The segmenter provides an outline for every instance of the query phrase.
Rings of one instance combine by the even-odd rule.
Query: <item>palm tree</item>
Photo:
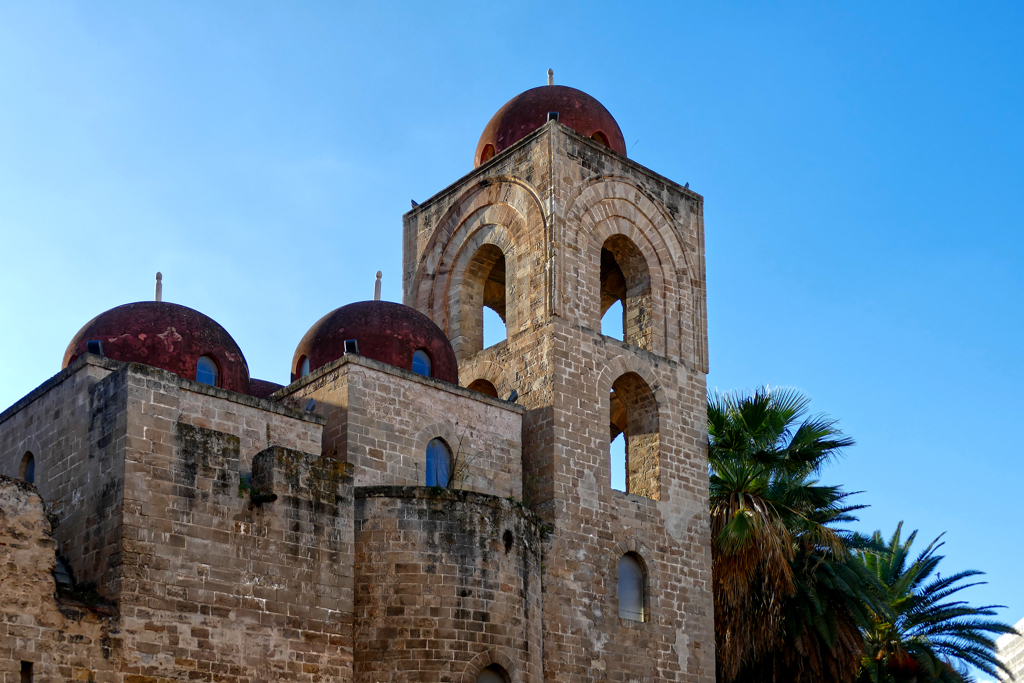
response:
[[[995,654],[995,637],[1016,632],[1011,626],[988,618],[994,616],[996,605],[973,607],[963,600],[948,600],[960,591],[979,584],[963,582],[983,572],[970,570],[943,577],[936,570],[943,556],[936,554],[943,545],[938,537],[910,562],[910,550],[918,532],[912,532],[906,540],[901,539],[902,521],[886,544],[880,532],[875,532],[872,539],[875,550],[865,549],[856,553],[860,562],[877,580],[886,609],[877,613],[865,633],[865,653],[862,673],[858,680],[865,683],[962,683],[974,680],[967,667],[972,666],[994,677],[998,677],[997,670],[1010,674]]]
[[[859,629],[873,615],[864,583],[872,580],[858,563],[850,562],[848,547],[853,537],[835,526],[853,519],[851,513],[861,507],[846,504],[847,493],[839,487],[821,485],[814,477],[822,465],[835,458],[854,441],[840,433],[835,421],[822,416],[806,417],[809,399],[796,391],[764,389],[749,393],[715,394],[708,399],[710,498],[718,681],[733,683],[752,681],[852,681],[859,669],[863,645]]]

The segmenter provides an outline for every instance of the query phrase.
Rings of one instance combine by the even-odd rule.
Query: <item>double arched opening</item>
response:
[[[617,234],[609,237],[602,246],[600,261],[600,309],[602,334],[616,338],[646,350],[653,350],[652,288],[650,271],[646,260],[637,245],[625,235]]]
[[[609,403],[612,487],[636,495],[660,501],[660,439],[658,406],[653,392],[646,382],[636,373],[630,372],[619,377],[612,385]]]

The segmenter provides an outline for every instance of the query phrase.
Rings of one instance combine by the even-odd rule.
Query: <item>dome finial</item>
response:
[[[378,270],[376,273],[376,278],[374,288],[374,300],[378,302],[381,298],[381,287],[382,271]]]
[[[547,71],[547,85],[552,86],[550,85],[554,85],[554,80],[553,76],[554,72],[550,67]]]
[[[162,302],[162,275],[161,271],[156,273],[155,296],[155,302]]]

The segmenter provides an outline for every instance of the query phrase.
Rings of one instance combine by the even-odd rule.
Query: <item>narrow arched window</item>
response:
[[[450,482],[451,456],[450,450],[443,440],[438,437],[428,442],[426,458],[426,486],[432,486],[447,487]]]
[[[613,383],[609,397],[609,410],[611,482],[612,488],[655,500],[660,500],[660,442],[658,405],[653,392],[644,380],[638,374],[630,372],[621,376]]]
[[[654,337],[653,304],[650,273],[645,259],[639,248],[626,236],[619,234],[608,238],[602,247],[600,281],[600,312],[602,333],[615,337],[646,350],[652,350]],[[605,316],[614,308],[615,321],[609,320]]]
[[[646,621],[645,606],[645,582],[643,569],[636,554],[630,553],[621,557],[618,564],[618,592],[619,614],[621,618],[639,621]]]
[[[210,355],[204,355],[197,360],[196,381],[212,386],[219,386],[219,369],[215,360]]]
[[[308,357],[302,355],[299,365],[298,376],[301,377],[308,375],[310,371],[310,363]]]
[[[425,350],[419,349],[414,352],[412,360],[412,372],[425,376],[430,377],[432,366],[430,357]]]
[[[596,131],[591,137],[596,141],[607,147],[609,146],[608,137],[601,131]]]
[[[460,299],[460,334],[457,339],[457,356],[462,358],[505,340],[508,334],[506,266],[506,259],[501,249],[494,244],[484,244],[474,254],[467,264],[463,275]]]
[[[24,455],[20,464],[19,473],[19,477],[23,480],[29,483],[34,483],[35,479],[35,463],[33,454],[27,451]]]

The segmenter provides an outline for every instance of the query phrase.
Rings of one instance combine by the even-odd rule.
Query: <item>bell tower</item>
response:
[[[706,409],[707,338],[702,196],[628,159],[622,134],[612,115],[595,99],[576,89],[549,84],[524,92],[503,106],[486,126],[476,150],[474,170],[405,215],[403,243],[403,302],[430,316],[450,338],[458,360],[460,385],[505,398],[515,391],[528,412],[523,426],[523,501],[549,525],[542,577],[544,676],[548,681],[680,681],[712,683],[715,670],[708,504]],[[621,433],[626,440],[625,491],[613,490],[610,442]],[[483,308],[491,308],[506,324],[507,339],[484,349]],[[602,315],[617,302],[622,306],[623,341],[602,334]]]

